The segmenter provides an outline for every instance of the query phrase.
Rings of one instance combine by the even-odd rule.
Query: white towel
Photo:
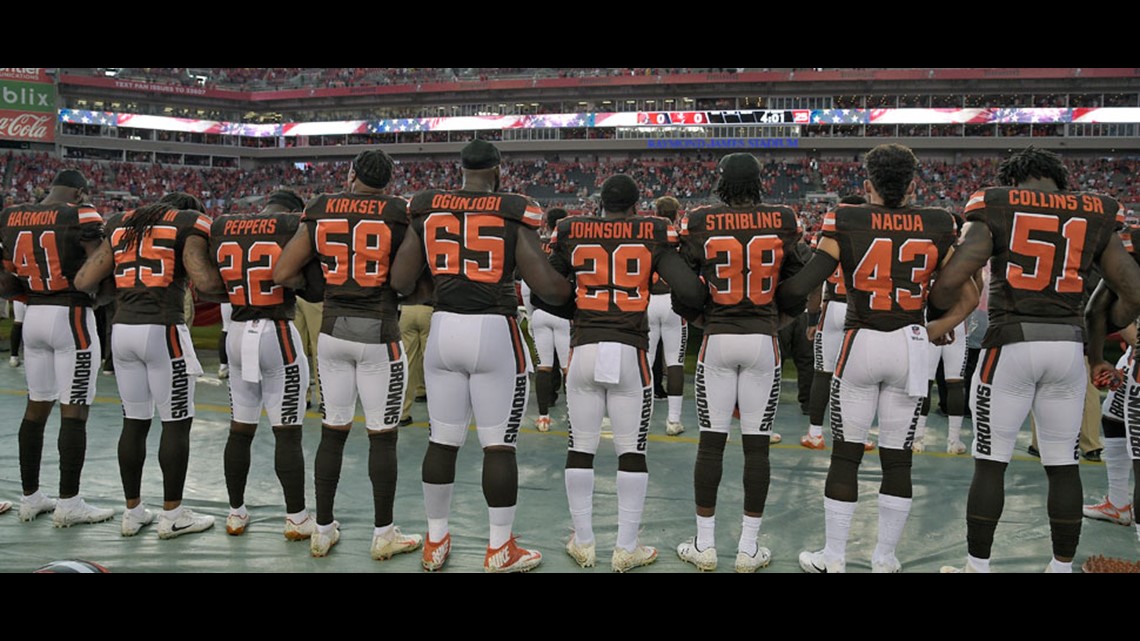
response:
[[[188,375],[197,377],[203,375],[203,369],[196,355],[189,330],[185,324],[181,324],[176,326],[177,331]]]
[[[240,341],[242,380],[249,383],[259,383],[261,379],[260,364],[260,346],[262,333],[268,328],[272,326],[272,322],[255,319],[246,323]]]
[[[918,325],[912,325],[904,328],[907,339],[909,362],[909,367],[907,383],[907,392],[909,396],[921,398],[927,395],[929,343],[925,327]]]
[[[594,377],[596,382],[601,383],[616,384],[620,381],[622,350],[622,344],[611,342],[601,342],[597,344]]]

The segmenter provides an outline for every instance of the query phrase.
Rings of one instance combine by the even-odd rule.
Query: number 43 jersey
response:
[[[87,258],[81,242],[102,240],[103,234],[103,219],[90,205],[60,204],[39,205],[25,204],[9,207],[0,212],[0,240],[3,244],[3,259],[5,269],[17,275],[26,287],[29,304],[79,305],[86,306],[91,305],[91,297],[73,289],[71,282]]]
[[[515,316],[518,304],[514,284],[516,262],[515,251],[520,225],[536,228],[543,223],[543,212],[536,202],[526,197],[509,193],[429,190],[414,195],[409,210],[413,226],[424,242],[425,260],[434,280],[435,292],[435,310],[461,314],[491,314]]]
[[[994,239],[989,304],[989,327],[982,345],[988,348],[1026,340],[1024,323],[1035,323],[1076,326],[1075,340],[1081,340],[1086,283],[1094,261],[1098,260],[1114,233],[1124,225],[1123,212],[1118,202],[1107,196],[1077,192],[1048,192],[999,186],[976,192],[968,202],[965,211],[967,220],[987,224]]]
[[[306,223],[311,242],[325,277],[324,315],[329,318],[340,317],[358,317],[380,319],[385,328],[397,328],[396,293],[391,289],[388,278],[391,261],[405,234],[408,222],[406,201],[396,196],[339,193],[320,195],[307,206],[301,220]]]
[[[214,220],[210,234],[210,252],[224,282],[229,300],[233,307],[232,320],[242,322],[258,319],[279,320],[290,320],[294,318],[295,296],[293,290],[274,284],[272,272],[283,249],[296,232],[300,224],[300,215],[295,213],[224,215]]]
[[[931,276],[939,266],[956,240],[957,226],[953,215],[943,209],[906,207],[898,208],[869,205],[843,205],[824,216],[822,236],[836,240],[840,249],[840,263],[845,279],[848,307],[845,329],[869,329],[888,332],[910,325],[925,325],[924,309]]]

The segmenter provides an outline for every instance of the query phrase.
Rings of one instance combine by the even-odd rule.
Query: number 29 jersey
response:
[[[5,208],[0,214],[0,240],[3,244],[4,267],[20,279],[28,293],[28,304],[78,305],[89,306],[92,302],[90,296],[73,288],[72,281],[87,257],[81,242],[102,240],[103,234],[103,219],[90,205],[60,204],[24,204]]]
[[[986,348],[1025,341],[1023,322],[1075,326],[1073,337],[1078,341],[1083,334],[1083,308],[1085,300],[1085,281],[1114,233],[1124,225],[1123,212],[1118,202],[1107,196],[1077,192],[1048,192],[1007,187],[995,187],[976,192],[968,202],[965,212],[967,220],[987,224],[993,240],[989,304],[989,327],[983,342]]]
[[[427,266],[434,280],[434,310],[462,314],[490,314],[515,316],[518,305],[514,282],[516,263],[515,251],[520,225],[537,229],[543,222],[543,211],[534,201],[521,195],[491,192],[428,190],[414,195],[409,208],[413,227],[423,240]]]
[[[300,221],[306,225],[314,252],[321,264],[325,280],[324,316],[330,318],[345,316],[380,319],[386,335],[390,329],[394,334],[382,337],[385,341],[398,339],[396,292],[390,286],[388,276],[392,259],[405,234],[408,222],[406,201],[396,196],[343,193],[320,195],[307,206]]]
[[[662,256],[677,250],[678,234],[665,218],[644,216],[621,218],[574,216],[560,221],[551,240],[551,264],[561,273],[574,275],[577,308],[572,325],[572,346],[603,342],[623,343],[645,351],[648,347],[648,328],[647,309],[649,304],[651,279]]]
[[[890,207],[868,204],[864,205],[843,205],[824,216],[822,236],[836,240],[840,249],[840,264],[845,279],[848,306],[845,329],[869,329],[886,332],[894,331],[904,326],[925,324],[925,303],[931,276],[939,266],[957,239],[955,218],[948,211],[936,208]]]
[[[300,224],[300,215],[295,213],[224,215],[213,221],[210,236],[210,252],[223,280],[229,300],[233,307],[232,320],[242,322],[258,319],[279,320],[290,320],[294,317],[295,297],[293,290],[274,284],[272,272],[283,249],[296,232]]]

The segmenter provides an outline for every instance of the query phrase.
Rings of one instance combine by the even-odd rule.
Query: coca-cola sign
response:
[[[55,135],[55,119],[52,114],[34,113],[0,110],[0,139],[11,140],[22,140],[40,142],[53,142]]]

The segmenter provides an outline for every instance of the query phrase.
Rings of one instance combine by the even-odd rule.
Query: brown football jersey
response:
[[[572,327],[572,346],[606,341],[628,344],[643,350],[648,349],[648,328],[647,309],[649,301],[651,279],[662,256],[675,251],[678,239],[677,233],[666,219],[654,217],[605,218],[578,216],[560,220],[551,242],[553,253],[550,261],[560,273],[573,275],[576,285],[576,310]]]
[[[704,333],[761,334],[776,335],[778,328],[778,311],[773,301],[779,282],[799,270],[803,264],[794,248],[800,237],[795,213],[789,207],[762,204],[744,208],[720,205],[693,210],[681,222],[682,251],[689,263],[695,265],[708,286],[710,297],[704,311],[706,325]]]
[[[207,217],[197,211],[169,209],[141,238],[128,244],[124,224],[130,220],[132,212],[114,216],[107,224],[107,234],[113,253],[115,282],[117,293],[114,323],[136,325],[142,324],[175,325],[184,323],[184,301],[187,277],[183,262],[183,250],[187,237],[198,236],[208,240],[211,222]]]
[[[407,230],[407,202],[396,196],[338,193],[318,196],[306,207],[301,219],[308,233],[314,252],[321,264],[325,280],[323,326],[330,326],[331,320],[340,317],[359,317],[382,320],[383,342],[399,340],[396,293],[391,287],[388,278],[391,262]]]
[[[1113,234],[1124,224],[1123,213],[1117,201],[1107,196],[1077,192],[1048,192],[1007,187],[995,187],[975,192],[965,208],[967,220],[987,224],[993,240],[989,297],[989,327],[983,342],[985,348],[1028,340],[1023,324],[1069,325],[1074,327],[1074,339],[1083,336],[1083,307],[1085,300],[1085,282]]]
[[[847,291],[846,329],[865,328],[880,331],[893,331],[910,324],[925,325],[925,303],[931,276],[944,259],[956,240],[956,224],[952,214],[942,209],[905,207],[897,208],[868,204],[864,205],[846,205],[825,215],[822,231],[823,236],[835,240],[840,248],[840,262]]]
[[[520,226],[539,228],[545,216],[536,202],[524,196],[504,193],[429,190],[413,196],[409,210],[414,228],[423,240],[427,265],[433,277],[435,288],[434,310],[463,314],[496,314],[515,316],[518,305],[514,281],[516,263],[515,250]]]
[[[21,280],[28,293],[28,304],[40,304],[89,306],[92,301],[91,297],[74,289],[72,281],[87,257],[82,242],[102,240],[103,234],[103,219],[90,205],[62,204],[24,204],[5,208],[0,214],[0,241],[3,245],[4,268],[13,273]]]
[[[294,317],[295,297],[293,290],[275,284],[271,274],[283,249],[299,227],[301,215],[294,213],[224,215],[214,220],[210,236],[210,252],[223,280],[229,300],[233,306],[232,319],[241,322],[258,319],[290,320]]]

